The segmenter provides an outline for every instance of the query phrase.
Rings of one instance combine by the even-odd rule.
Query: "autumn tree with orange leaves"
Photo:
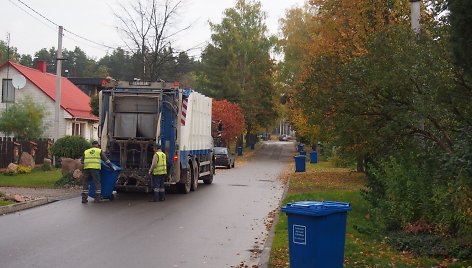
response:
[[[226,100],[217,100],[213,99],[212,108],[212,118],[214,122],[212,132],[214,137],[216,137],[217,121],[221,120],[223,124],[222,139],[225,144],[228,144],[236,139],[243,133],[245,124],[244,118],[244,114],[239,104],[233,103]]]

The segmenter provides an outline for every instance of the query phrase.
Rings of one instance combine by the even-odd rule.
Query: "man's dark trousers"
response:
[[[152,185],[154,190],[153,201],[164,201],[165,199],[165,188],[164,184],[166,175],[164,174],[162,175],[152,175]]]

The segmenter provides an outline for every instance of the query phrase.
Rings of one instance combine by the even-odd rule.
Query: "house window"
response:
[[[84,137],[85,129],[85,123],[72,123],[72,135],[75,136],[80,136]]]
[[[15,100],[15,91],[12,83],[12,79],[2,79],[2,102],[5,103],[10,102],[14,102]]]

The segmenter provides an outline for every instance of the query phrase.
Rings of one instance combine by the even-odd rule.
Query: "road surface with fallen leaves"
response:
[[[257,267],[259,255],[267,236],[267,225],[278,206],[284,190],[284,184],[278,177],[293,159],[294,145],[289,142],[266,142],[246,163],[237,163],[235,169],[218,169],[212,185],[200,183],[197,191],[185,195],[173,193],[168,194],[165,202],[149,203],[150,195],[133,193],[119,193],[114,200],[97,204],[92,202],[85,205],[80,203],[80,198],[69,199],[12,214],[0,216],[0,266],[5,268],[12,267],[169,267]]]

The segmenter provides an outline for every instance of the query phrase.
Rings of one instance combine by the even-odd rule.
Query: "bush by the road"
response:
[[[471,151],[463,143],[460,148],[456,147],[455,152],[441,157],[434,150],[430,151],[425,149],[401,151],[395,155],[387,157],[369,167],[367,189],[363,195],[370,203],[372,207],[371,212],[386,231],[408,231],[415,228],[415,233],[434,234],[445,237],[468,237],[472,242],[472,204]]]
[[[73,173],[71,172],[67,172],[69,173],[64,174],[61,178],[57,180],[54,184],[55,187],[62,187],[75,186],[80,185],[80,180],[77,180],[73,178]]]
[[[55,142],[51,148],[51,153],[55,156],[60,157],[71,158],[75,159],[80,158],[85,150],[91,147],[90,143],[82,137],[78,136],[66,136],[59,139]]]

